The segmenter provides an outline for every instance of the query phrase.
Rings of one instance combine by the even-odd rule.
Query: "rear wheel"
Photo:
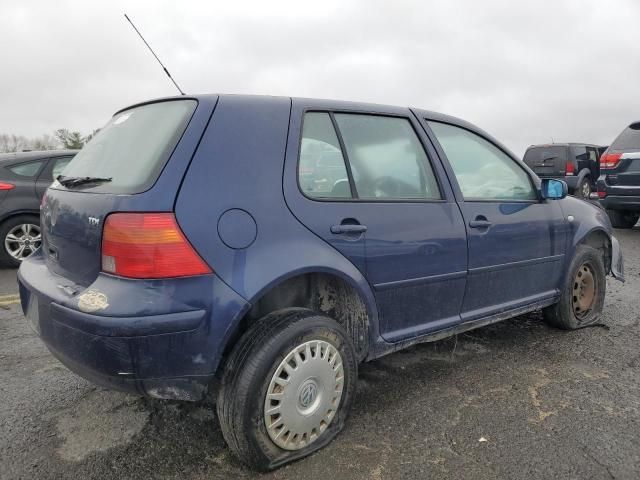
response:
[[[7,219],[0,227],[0,239],[2,239],[2,247],[0,250],[0,261],[3,265],[8,267],[17,268],[23,260],[29,256],[39,248],[41,244],[41,235],[39,221],[39,217],[32,215],[20,215]]]
[[[217,408],[223,435],[230,448],[243,462],[256,469],[266,471],[305,456],[327,445],[342,429],[355,393],[357,377],[357,362],[354,349],[344,329],[332,319],[305,309],[290,309],[265,316],[249,330],[235,347],[227,363],[218,395]]]
[[[625,229],[629,229],[634,227],[640,218],[640,213],[636,212],[617,210],[606,210],[609,217],[613,227],[618,228]]]
[[[576,189],[576,196],[585,199],[589,199],[591,192],[591,184],[590,177],[587,176],[582,179]]]
[[[559,302],[543,310],[544,319],[549,325],[568,330],[582,328],[597,321],[602,311],[605,296],[606,284],[606,274],[602,254],[595,248],[584,245],[579,245],[570,266],[566,281],[561,293],[561,297]]]

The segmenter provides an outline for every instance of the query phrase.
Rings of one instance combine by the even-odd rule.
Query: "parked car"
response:
[[[21,264],[18,277],[23,311],[52,353],[73,371],[101,385],[161,398],[195,400],[214,394],[222,432],[232,451],[251,467],[266,471],[304,456],[328,444],[343,427],[355,395],[358,364],[419,342],[429,342],[541,308],[548,323],[569,330],[594,323],[603,309],[607,274],[623,279],[622,255],[604,209],[567,196],[566,183],[552,179],[541,180],[495,139],[467,122],[424,110],[366,104],[279,97],[204,95],[151,101],[120,110],[67,167],[63,175],[47,191],[42,204],[43,248]],[[331,175],[317,166],[328,151],[341,157],[330,161]],[[318,188],[313,176],[332,179],[330,187]],[[315,149],[319,159],[300,158]],[[306,148],[319,141],[324,148]]]
[[[77,152],[76,150],[51,150],[0,154],[0,240],[2,244],[0,251],[0,262],[3,266],[18,267],[21,261],[33,253],[41,244],[39,216],[40,201],[44,193],[53,180]]]
[[[619,228],[632,228],[640,218],[640,122],[635,122],[624,129],[602,156],[600,162],[600,170],[601,174],[598,180],[597,191],[600,203],[606,210],[614,227]]]
[[[605,147],[595,145],[578,143],[556,143],[543,145],[532,145],[526,151],[523,160],[540,178],[555,178],[563,180],[568,184],[570,194],[587,199],[595,188],[599,173],[599,158],[604,151]]]

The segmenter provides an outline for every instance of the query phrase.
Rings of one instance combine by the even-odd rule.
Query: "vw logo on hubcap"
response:
[[[308,408],[313,403],[316,398],[317,394],[317,387],[314,382],[310,382],[302,388],[299,397],[299,403],[302,408]]]

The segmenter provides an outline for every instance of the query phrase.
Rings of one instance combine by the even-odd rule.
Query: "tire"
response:
[[[226,363],[217,399],[217,410],[223,436],[233,453],[244,463],[257,470],[267,471],[306,456],[325,446],[342,430],[355,394],[357,379],[357,358],[349,337],[342,327],[332,319],[309,310],[296,308],[284,310],[267,315],[248,330],[233,350]],[[283,388],[278,385],[285,375],[287,384]],[[267,408],[279,411],[268,415]],[[274,426],[268,429],[267,420]],[[313,430],[309,425],[318,425]],[[298,434],[303,430],[310,433]]]
[[[566,330],[575,330],[592,324],[598,320],[602,312],[606,288],[606,275],[602,253],[595,248],[585,245],[579,245],[569,267],[566,280],[561,292],[560,302],[543,309],[543,318],[549,325]],[[592,292],[589,284],[594,288]]]
[[[3,266],[13,268],[18,268],[22,260],[39,248],[41,243],[39,217],[34,215],[18,215],[8,219],[0,225],[0,262]],[[20,254],[23,258],[19,259],[11,254],[9,248],[15,252],[21,247],[25,247]],[[12,235],[13,241],[9,239],[9,235]],[[29,227],[22,227],[28,225]]]
[[[575,190],[575,196],[581,198],[588,200],[590,196],[591,192],[591,181],[589,176],[585,176],[579,183]]]
[[[636,212],[627,211],[619,210],[607,210],[607,213],[614,228],[627,229],[633,228],[636,224],[640,218],[640,213]]]

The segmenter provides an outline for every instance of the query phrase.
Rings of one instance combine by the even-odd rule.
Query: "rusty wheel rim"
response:
[[[579,320],[583,320],[592,311],[597,295],[597,289],[595,273],[592,266],[588,263],[584,263],[578,270],[574,278],[572,296],[572,307],[574,314]]]

